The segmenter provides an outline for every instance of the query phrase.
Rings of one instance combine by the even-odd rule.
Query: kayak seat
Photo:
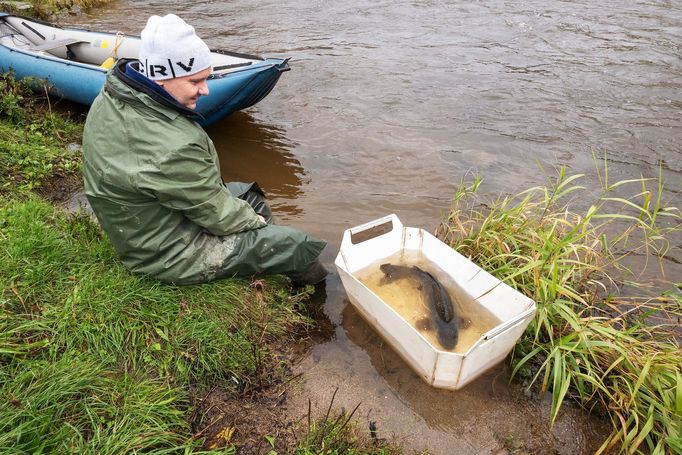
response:
[[[70,38],[65,39],[46,41],[45,43],[35,46],[30,49],[33,51],[50,51],[62,47],[67,47],[74,44],[83,43],[87,43],[89,42],[80,39]]]

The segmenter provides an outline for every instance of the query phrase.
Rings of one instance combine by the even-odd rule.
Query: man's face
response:
[[[182,105],[191,109],[195,109],[197,101],[200,96],[207,96],[209,92],[206,82],[208,77],[211,73],[210,67],[202,71],[191,75],[160,81],[157,82]]]

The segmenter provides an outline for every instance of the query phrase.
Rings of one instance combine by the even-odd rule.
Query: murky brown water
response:
[[[330,265],[337,251],[343,229],[395,212],[406,225],[434,229],[461,178],[480,173],[487,193],[513,192],[544,181],[537,165],[566,164],[571,172],[592,172],[592,152],[611,158],[610,179],[658,175],[660,161],[670,203],[682,206],[682,4],[678,1],[541,1],[511,2],[500,0],[449,2],[442,1],[314,2],[300,0],[270,1],[120,1],[100,11],[63,20],[89,28],[139,33],[149,15],[174,12],[193,24],[211,47],[291,58],[291,72],[285,73],[275,90],[260,104],[215,126],[209,132],[220,152],[224,177],[233,180],[257,180],[269,195],[280,222],[302,228],[331,242],[323,257]],[[501,449],[500,440],[510,435],[541,452],[590,453],[599,442],[601,423],[568,408],[552,431],[547,428],[548,403],[525,398],[519,389],[506,383],[507,372],[503,365],[459,392],[445,392],[425,386],[381,341],[347,303],[337,275],[327,279],[325,310],[336,327],[335,339],[315,347],[300,367],[308,380],[301,395],[302,413],[308,396],[323,409],[337,386],[337,403],[351,409],[361,400],[368,420],[377,420],[380,436],[398,435],[408,447],[428,447],[433,454],[488,453]],[[671,261],[670,278],[682,277],[682,266]],[[682,259],[682,240],[676,240],[670,254]]]

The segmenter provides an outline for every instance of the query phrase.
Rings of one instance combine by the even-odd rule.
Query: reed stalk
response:
[[[679,208],[664,206],[662,175],[656,179],[636,178],[613,183],[609,181],[607,162],[599,163],[595,160],[599,190],[579,184],[588,179],[583,175],[566,175],[566,168],[560,168],[554,180],[544,186],[533,187],[516,195],[502,195],[487,203],[479,194],[480,178],[461,185],[448,212],[437,230],[437,235],[445,242],[495,276],[536,301],[538,310],[535,317],[513,351],[513,375],[530,375],[532,384],[538,385],[542,393],[551,393],[552,403],[550,422],[554,424],[563,402],[569,397],[587,408],[606,413],[613,424],[612,432],[599,449],[599,453],[617,449],[621,452],[662,454],[682,451],[682,354],[679,343],[682,312],[682,284],[668,281],[663,265],[657,269],[661,282],[669,282],[670,289],[660,295],[626,295],[624,289],[646,289],[652,287],[628,263],[633,262],[643,270],[648,260],[669,258],[670,240],[682,232],[682,219]]]

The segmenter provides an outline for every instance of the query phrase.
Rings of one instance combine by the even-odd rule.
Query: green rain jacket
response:
[[[212,142],[203,129],[193,120],[194,112],[155,93],[124,74],[126,61],[122,61],[108,74],[104,87],[90,109],[85,126],[83,144],[84,163],[83,168],[85,194],[100,223],[126,267],[133,273],[148,275],[163,281],[179,284],[199,283],[230,276],[251,276],[259,274],[297,274],[306,271],[316,260],[326,243],[295,229],[262,223],[248,203],[232,195],[220,178],[218,157]]]

